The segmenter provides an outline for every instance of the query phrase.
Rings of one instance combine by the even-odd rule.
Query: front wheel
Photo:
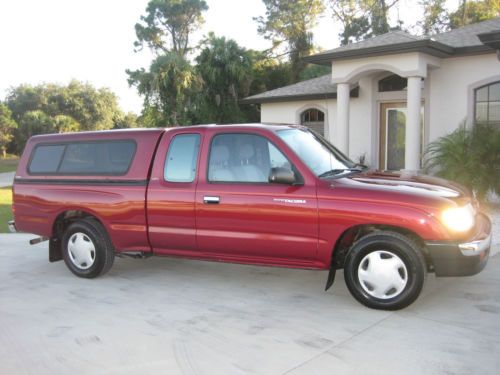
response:
[[[426,277],[426,265],[425,260],[417,244],[409,238],[400,233],[381,231],[372,233],[362,238],[354,244],[346,259],[344,269],[344,276],[347,286],[354,298],[368,307],[377,309],[394,310],[400,309],[409,305],[417,299],[423,287]]]
[[[114,261],[114,248],[104,227],[98,221],[86,218],[76,221],[69,225],[62,238],[63,258],[67,266],[75,275],[85,278],[94,278],[107,272],[111,267]]]

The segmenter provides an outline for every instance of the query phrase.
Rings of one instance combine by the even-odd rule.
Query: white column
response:
[[[405,140],[405,170],[412,171],[418,171],[420,168],[421,133],[421,77],[408,77],[407,90],[407,114]]]
[[[336,126],[336,131],[332,137],[334,145],[340,149],[344,153],[348,156],[349,150],[349,111],[350,89],[350,85],[347,83],[339,83],[337,86],[337,113],[336,120],[335,128]]]

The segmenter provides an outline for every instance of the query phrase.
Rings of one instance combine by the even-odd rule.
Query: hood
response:
[[[457,199],[461,198],[470,197],[470,193],[467,188],[461,185],[441,178],[413,173],[399,172],[369,171],[359,175],[353,175],[352,179],[362,183],[374,185],[380,187],[385,187],[391,190],[395,189],[402,192],[406,192],[412,194],[421,194],[445,198]]]
[[[401,173],[376,171],[367,171],[358,174],[354,174],[343,178],[328,180],[324,181],[330,183],[330,188],[335,189],[337,196],[349,199],[390,202],[405,205],[432,206],[439,206],[453,204],[461,204],[471,200],[471,194],[467,189],[459,184],[440,178],[412,173],[400,172]]]

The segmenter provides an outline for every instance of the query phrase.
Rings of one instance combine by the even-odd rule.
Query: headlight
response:
[[[465,232],[469,230],[473,227],[475,223],[474,214],[474,210],[471,204],[467,204],[467,205],[460,207],[449,208],[444,210],[441,215],[441,219],[445,226],[449,229],[453,231],[460,232]]]

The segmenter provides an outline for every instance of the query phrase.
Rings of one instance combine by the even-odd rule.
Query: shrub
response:
[[[430,144],[426,152],[425,170],[429,173],[433,173],[441,177],[461,183],[477,193],[478,199],[484,199],[490,190],[500,195],[500,129],[484,124],[476,124],[473,129],[467,129],[463,123],[458,129]]]

